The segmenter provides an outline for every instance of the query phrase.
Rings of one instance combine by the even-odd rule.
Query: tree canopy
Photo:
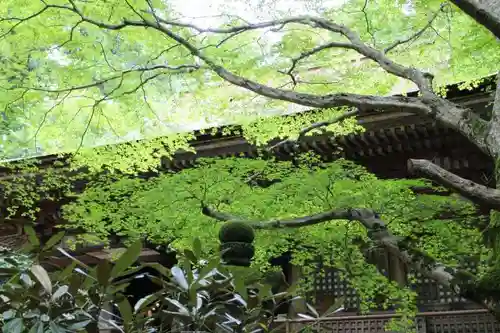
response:
[[[176,2],[150,1],[112,1],[104,3],[62,0],[58,1],[4,1],[0,9],[0,23],[2,55],[3,155],[7,158],[74,150],[79,148],[129,140],[170,135],[169,144],[172,151],[186,145],[186,134],[179,134],[174,141],[172,134],[230,123],[247,123],[261,116],[294,112],[321,105],[261,93],[221,76],[214,66],[221,66],[235,75],[271,86],[303,93],[319,95],[346,92],[382,96],[414,89],[414,84],[401,75],[386,71],[367,52],[348,45],[348,36],[311,19],[316,18],[347,27],[369,46],[386,51],[392,62],[428,70],[435,74],[435,86],[478,79],[495,72],[499,58],[499,46],[489,32],[450,4],[437,1],[400,2],[386,1],[379,2],[349,1],[344,4],[334,1],[311,1],[301,5],[285,5],[280,1],[243,2],[217,8],[218,17],[190,18],[204,14],[191,13]],[[289,136],[290,128],[275,125],[268,131],[274,135]],[[342,106],[346,101],[329,101],[330,106]],[[258,8],[276,9],[268,15]],[[194,48],[189,49],[179,38]],[[153,27],[158,21],[162,28]]]
[[[324,165],[309,157],[296,164],[268,159],[232,159],[199,161],[198,167],[145,180],[133,177],[140,171],[157,170],[159,156],[170,156],[180,149],[188,149],[193,130],[227,124],[241,124],[241,134],[269,155],[277,146],[296,141],[325,128],[337,136],[364,130],[355,117],[376,110],[380,112],[402,110],[434,119],[462,134],[498,164],[500,154],[500,91],[486,119],[468,109],[446,100],[445,84],[463,81],[462,90],[478,84],[484,76],[497,73],[500,54],[494,10],[489,15],[475,16],[461,5],[468,1],[349,1],[308,1],[304,7],[285,6],[279,1],[254,1],[217,9],[221,14],[213,20],[193,19],[178,3],[152,0],[92,2],[74,0],[6,1],[0,5],[0,39],[2,68],[0,102],[3,107],[2,152],[5,159],[72,151],[70,169],[85,167],[91,173],[108,172],[93,179],[75,201],[65,207],[65,217],[89,233],[103,238],[114,232],[131,238],[144,237],[183,248],[195,233],[207,244],[215,245],[219,221],[244,221],[258,230],[256,263],[264,264],[271,256],[292,249],[299,264],[306,264],[314,252],[335,258],[330,264],[345,272],[369,306],[375,292],[385,292],[392,302],[404,304],[403,309],[414,311],[414,293],[384,278],[362,255],[366,245],[390,249],[416,270],[499,314],[497,287],[491,283],[498,275],[497,245],[485,242],[481,230],[497,227],[500,191],[461,178],[425,160],[410,160],[410,168],[456,191],[462,196],[417,196],[410,187],[429,183],[415,180],[382,180],[344,159]],[[17,195],[10,209],[34,205],[38,195],[67,195],[76,177],[49,170],[41,182],[34,176],[16,176],[4,183],[6,196]],[[491,219],[485,222],[473,217],[475,202],[492,209]],[[481,264],[477,277],[460,269],[461,264],[470,259]],[[150,139],[125,145],[104,145],[141,138]],[[286,118],[278,115],[303,111],[304,117]],[[274,137],[284,139],[270,148],[266,143]],[[258,178],[272,182],[271,186],[259,186]],[[267,15],[257,9],[268,7],[276,9]],[[407,90],[418,90],[418,96],[405,96]],[[453,211],[452,216],[442,217],[441,211]]]

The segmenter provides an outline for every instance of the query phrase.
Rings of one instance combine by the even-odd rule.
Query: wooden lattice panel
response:
[[[344,297],[344,308],[349,309],[359,308],[359,298],[355,290],[349,286],[348,282],[343,280],[340,275],[340,272],[332,268],[324,268],[324,273],[320,270],[316,273],[314,281],[314,289],[317,295],[321,295],[321,297],[329,296],[333,298],[333,301],[338,298]]]
[[[381,317],[373,316],[350,316],[345,318],[335,318],[322,320],[315,323],[298,322],[290,321],[287,326],[285,331],[288,333],[295,333],[299,332],[305,328],[305,329],[315,333],[388,333],[385,329],[386,324],[392,319],[388,316]],[[417,332],[426,332],[426,323],[425,318],[417,318],[416,323]],[[445,333],[452,333],[450,332],[442,332]]]
[[[459,311],[429,312],[417,314],[415,325],[416,333],[500,333],[500,324],[496,322],[493,316],[482,310],[465,310]],[[287,333],[309,332],[320,333],[387,333],[384,328],[391,319],[391,315],[385,314],[380,315],[354,316],[323,318],[317,321],[310,320],[288,320],[284,326],[283,330],[278,332]]]
[[[414,286],[418,294],[417,303],[420,305],[436,305],[459,304],[471,303],[465,299],[454,294],[452,290],[444,286],[439,284],[432,280],[422,276],[418,271],[415,275],[417,281]],[[463,269],[467,270],[472,273],[476,273],[477,269],[475,264],[471,262],[467,262],[462,265]]]
[[[500,332],[500,324],[495,321],[494,317],[486,313],[480,313],[482,314],[450,315],[439,315],[426,318],[426,333],[496,333]]]
[[[26,240],[26,238],[22,231],[22,228],[19,226],[7,224],[2,224],[0,227],[0,248],[8,249],[12,250],[17,249],[23,245]]]

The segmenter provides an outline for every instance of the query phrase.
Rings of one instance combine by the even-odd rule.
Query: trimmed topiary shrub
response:
[[[255,236],[254,231],[252,227],[246,223],[242,222],[227,222],[220,228],[219,235],[219,239],[221,243],[235,242],[250,243],[254,241]]]
[[[253,245],[248,243],[242,242],[228,242],[220,244],[220,249],[222,253],[222,258],[224,262],[228,265],[241,266],[250,266],[253,257],[255,253]]]

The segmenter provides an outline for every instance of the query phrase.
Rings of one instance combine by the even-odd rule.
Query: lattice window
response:
[[[23,233],[21,227],[16,225],[2,224],[4,225],[0,225],[0,248],[3,248],[11,250],[17,249],[21,247],[24,243],[26,241],[26,237]]]
[[[423,276],[418,271],[415,275],[417,282],[413,285],[418,294],[417,303],[421,305],[440,305],[466,303],[470,303],[464,298],[460,297],[455,294],[448,288],[439,284],[434,281]],[[472,262],[466,262],[461,266],[472,273],[476,273],[477,271],[476,265]]]
[[[494,317],[489,314],[469,314],[465,315],[451,315],[433,316],[426,319],[426,333],[467,333],[471,332],[484,333],[492,333],[500,331],[500,324],[495,321]]]
[[[358,308],[359,302],[359,298],[355,290],[349,286],[348,282],[341,279],[340,272],[332,268],[325,268],[323,273],[319,268],[316,273],[314,281],[314,289],[317,295],[323,297],[328,296],[333,297],[334,300],[343,297],[344,299],[344,308],[349,309]]]

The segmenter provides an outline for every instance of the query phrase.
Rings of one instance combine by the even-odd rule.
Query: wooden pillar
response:
[[[397,283],[400,287],[404,287],[406,285],[407,281],[407,271],[405,263],[397,256],[393,254],[389,253],[389,266],[390,270],[389,275],[391,279]]]
[[[296,299],[291,302],[289,309],[289,313],[288,314],[289,318],[296,318],[298,313],[304,313],[307,311],[306,300],[304,299]],[[290,275],[290,284],[294,284],[298,283],[302,275],[302,270],[300,266],[298,266],[291,264]]]

